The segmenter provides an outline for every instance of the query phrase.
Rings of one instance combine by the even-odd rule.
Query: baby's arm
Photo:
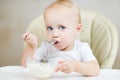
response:
[[[84,75],[89,76],[95,76],[99,74],[99,65],[97,61],[98,60],[91,60],[93,61],[86,62],[82,62],[76,61],[74,62],[75,72],[78,72]]]
[[[94,60],[87,62],[74,61],[68,60],[63,60],[65,61],[60,61],[57,68],[56,67],[56,71],[61,71],[67,73],[74,72],[72,71],[77,72],[83,75],[90,76],[95,76],[99,74],[99,66],[97,61],[95,60]]]
[[[26,46],[23,51],[22,56],[21,62],[22,66],[26,67],[24,66],[26,66],[26,61],[27,57],[29,57],[33,56],[35,51],[37,47],[37,43],[38,45],[36,36],[31,33],[27,32],[22,36],[22,37],[26,43]]]

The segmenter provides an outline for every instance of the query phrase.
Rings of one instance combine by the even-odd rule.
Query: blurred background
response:
[[[45,7],[53,1],[55,0],[0,0],[0,66],[15,65],[20,65],[20,61],[23,48],[23,41],[21,37],[24,32],[31,22],[33,20],[37,17],[44,11]],[[119,33],[119,37],[120,35],[120,0],[73,0],[73,2],[77,3],[78,6],[82,9],[92,10],[97,12],[109,19],[116,27]],[[114,64],[113,68],[120,69],[120,47]],[[119,39],[120,41],[120,36]]]

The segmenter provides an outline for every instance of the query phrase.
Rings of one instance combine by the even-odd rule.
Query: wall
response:
[[[11,65],[18,65],[20,64],[20,60],[23,47],[23,41],[21,37],[21,36],[25,31],[31,21],[42,13],[45,7],[54,0],[0,0],[0,66]],[[119,16],[120,12],[120,0],[72,0],[77,3],[81,9],[88,9],[96,11],[105,16],[112,22],[116,25],[118,31],[120,31],[120,26],[119,28],[120,23],[120,19],[119,21],[120,15]],[[120,48],[117,56],[116,59],[114,66],[114,68],[120,68],[120,50]],[[119,34],[120,36],[120,33]]]

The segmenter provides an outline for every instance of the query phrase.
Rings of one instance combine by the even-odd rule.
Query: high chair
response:
[[[88,42],[92,50],[94,55],[97,59],[99,63],[101,69],[102,68],[112,68],[113,65],[117,54],[118,48],[118,34],[115,26],[107,19],[103,16],[96,12],[91,11],[87,10],[81,10],[81,19],[83,27],[83,28],[79,36],[78,37],[79,40],[86,42]],[[27,31],[31,32],[37,36],[38,40],[38,41],[39,47],[41,43],[40,39],[45,39],[45,40],[47,39],[46,34],[45,27],[44,27],[45,25],[43,17],[43,15],[42,15],[38,17],[34,20],[32,22],[28,28]]]

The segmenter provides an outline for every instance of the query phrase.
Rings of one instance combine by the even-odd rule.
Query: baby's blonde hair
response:
[[[77,5],[76,5],[70,0],[57,0],[55,1],[48,6],[45,10],[45,12],[49,9],[55,7],[61,8],[61,7],[74,8],[74,9],[77,13],[77,15],[79,19],[79,21],[77,22],[81,23],[80,10]]]

